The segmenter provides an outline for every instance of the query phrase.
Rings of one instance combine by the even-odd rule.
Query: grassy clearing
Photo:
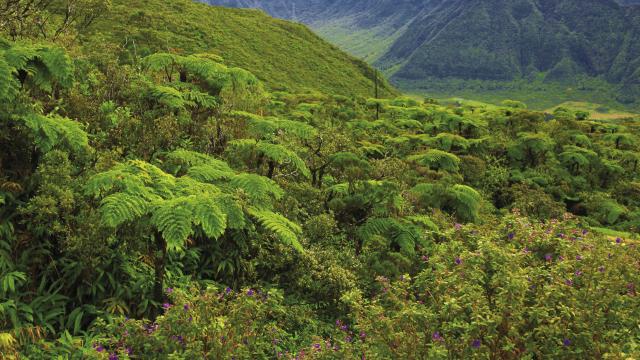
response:
[[[567,108],[573,111],[588,111],[593,119],[606,120],[617,120],[633,118],[640,116],[636,113],[628,112],[610,108],[604,105],[594,103],[574,101],[568,101],[547,109],[544,111],[549,112],[553,112],[556,108],[561,107]]]

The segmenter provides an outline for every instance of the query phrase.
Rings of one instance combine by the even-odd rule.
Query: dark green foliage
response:
[[[357,88],[342,87],[341,96],[321,94],[327,83],[305,92],[269,91],[258,78],[275,70],[259,68],[261,64],[278,62],[268,54],[245,70],[236,67],[236,59],[201,53],[198,34],[186,39],[170,16],[162,31],[153,30],[154,17],[135,13],[116,2],[116,13],[129,13],[137,25],[124,35],[125,48],[112,28],[112,14],[74,41],[72,29],[61,38],[67,52],[53,45],[2,41],[0,53],[1,94],[7,105],[0,109],[0,352],[7,358],[272,358],[296,358],[304,350],[308,359],[518,358],[529,352],[538,358],[637,357],[637,249],[632,233],[640,227],[638,123],[592,120],[565,107],[548,116],[512,102],[505,108],[411,99],[366,99]],[[157,12],[191,11],[202,7],[180,2],[163,4]],[[265,17],[254,12],[222,10],[251,24]],[[256,51],[248,40],[236,49]],[[162,43],[162,53],[149,45]]]

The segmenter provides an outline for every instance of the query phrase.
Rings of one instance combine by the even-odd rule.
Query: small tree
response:
[[[299,227],[282,216],[271,211],[272,201],[283,194],[275,183],[259,176],[235,173],[225,163],[202,154],[185,151],[177,151],[168,156],[175,172],[185,175],[176,177],[151,164],[140,161],[131,161],[116,166],[110,170],[96,175],[87,183],[87,194],[100,199],[100,211],[105,225],[117,229],[127,224],[134,224],[150,230],[154,262],[155,277],[153,295],[156,304],[161,302],[163,297],[163,285],[167,252],[180,252],[186,247],[188,239],[198,233],[209,239],[218,239],[229,229],[246,229],[253,219],[284,242],[299,250],[303,250],[297,238],[301,231]],[[238,189],[247,195],[248,202],[242,201],[239,197]]]

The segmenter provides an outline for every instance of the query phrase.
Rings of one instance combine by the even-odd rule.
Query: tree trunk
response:
[[[156,305],[153,311],[152,318],[155,319],[160,314],[160,310],[164,299],[164,281],[166,257],[166,243],[160,232],[156,231],[154,235],[156,249],[155,253],[154,266],[155,277],[154,281],[153,300],[159,305]]]
[[[271,179],[273,178],[274,173],[276,165],[274,161],[269,161],[268,166],[268,172],[267,177]]]

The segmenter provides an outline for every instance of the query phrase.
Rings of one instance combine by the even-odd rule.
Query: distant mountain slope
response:
[[[99,44],[105,41],[95,34],[109,34],[108,42],[127,47],[139,56],[143,56],[151,52],[168,50],[182,53],[211,52],[222,56],[227,64],[250,69],[272,89],[285,88],[298,91],[317,90],[334,94],[374,96],[373,69],[363,61],[345,53],[316,35],[303,25],[273,18],[260,11],[213,7],[187,0],[113,0],[113,11],[96,25],[96,31],[86,36],[84,41],[93,41]],[[396,91],[384,81],[381,87],[382,96]]]
[[[616,0],[623,5],[640,5],[640,0]]]
[[[543,78],[545,82],[562,83],[574,82],[579,77],[603,79],[620,88],[620,101],[627,103],[633,102],[640,91],[640,6],[622,6],[615,0],[334,0],[206,0],[210,3],[223,3],[229,6],[259,7],[276,16],[295,19],[307,23],[326,38],[383,69],[396,82],[428,83],[432,78],[443,79],[510,81],[523,78],[538,79]],[[625,0],[625,4],[639,3],[640,0]]]

